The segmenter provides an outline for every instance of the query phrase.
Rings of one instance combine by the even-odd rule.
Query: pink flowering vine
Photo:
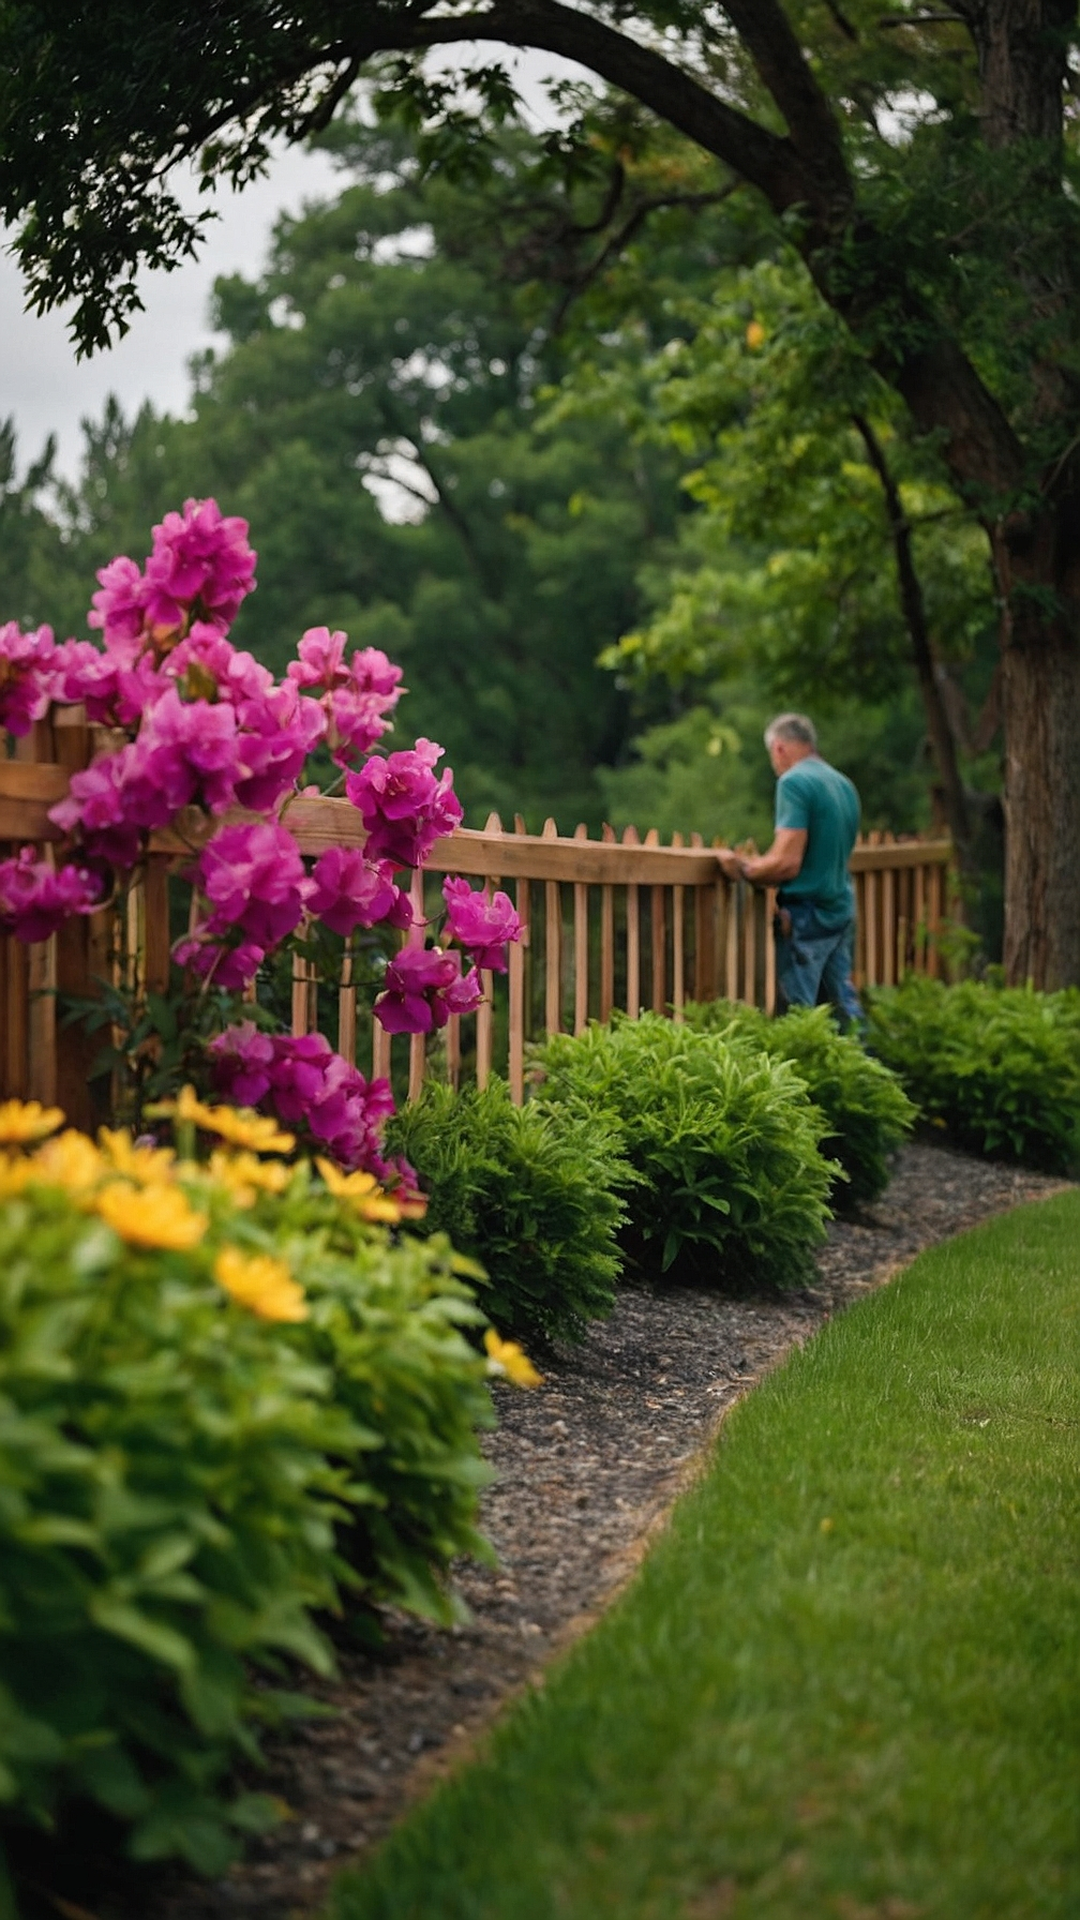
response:
[[[374,647],[356,651],[347,662],[345,656],[346,634],[323,627],[307,630],[299,643],[297,659],[289,664],[286,676],[299,687],[321,689],[321,703],[327,719],[330,753],[337,764],[346,768],[367,753],[392,724],[388,717],[401,697],[401,669],[389,662],[385,654]]]
[[[33,846],[25,846],[17,857],[0,862],[0,933],[10,934],[22,941],[32,943],[47,939],[71,916],[90,912],[101,903],[102,891],[100,880],[84,868],[72,864],[56,868],[45,860],[37,859]]]
[[[437,947],[427,950],[417,946],[407,946],[387,965],[384,990],[374,1002],[374,1013],[387,1033],[420,1033],[445,1026],[451,1015],[473,1012],[483,1002],[483,990],[475,967],[463,976],[459,954],[445,952]]]
[[[395,1107],[388,1080],[380,1078],[369,1080],[317,1035],[295,1037],[262,1033],[249,1020],[230,1027],[209,1044],[215,1089],[240,1105],[258,1107],[301,1131],[349,1170],[361,1167],[381,1177],[407,1178],[413,1172],[402,1163],[391,1165],[381,1154],[381,1128]]]
[[[452,832],[460,823],[464,812],[452,788],[453,775],[448,769],[437,779],[433,770],[445,750],[427,738],[419,738],[412,749],[397,751],[384,758],[372,756],[360,771],[346,777],[346,795],[360,812],[368,835],[366,852],[370,859],[385,860],[396,867],[420,867],[438,839]]]
[[[497,891],[489,898],[481,891],[474,891],[463,878],[449,877],[444,881],[443,894],[447,909],[446,931],[468,954],[476,967],[485,970],[507,971],[506,944],[520,941],[522,929],[520,918],[505,892]]]
[[[390,753],[380,749],[403,691],[401,671],[378,648],[349,649],[346,634],[323,627],[307,630],[283,679],[230,641],[229,628],[256,577],[246,521],[223,515],[215,500],[190,500],[155,527],[145,566],[121,555],[100,570],[88,622],[100,639],[57,642],[48,626],[25,634],[14,622],[0,627],[0,726],[22,736],[57,703],[82,704],[89,722],[122,734],[88,767],[75,773],[49,817],[67,839],[56,866],[30,849],[0,863],[0,932],[31,942],[49,938],[70,916],[93,911],[145,858],[153,835],[169,828],[192,844],[193,923],[172,951],[209,1022],[220,1017],[207,985],[228,996],[250,989],[265,961],[314,920],[362,953],[374,928],[408,932],[407,944],[388,961],[374,1010],[386,1033],[427,1033],[482,1004],[480,969],[506,969],[506,943],[521,937],[519,920],[505,893],[488,899],[460,879],[444,884],[446,946],[424,946],[425,929],[398,874],[421,867],[437,841],[459,826],[463,812],[440,746],[426,738]],[[393,1104],[387,1081],[367,1079],[319,1035],[269,1034],[245,1019],[209,1041],[209,1065],[219,1090],[240,1104],[262,1107],[347,1168],[364,1167],[419,1206],[412,1169],[382,1157],[381,1130]],[[345,791],[364,823],[364,846],[333,846],[307,862],[288,827],[288,808],[312,751],[323,743],[345,775]]]
[[[34,723],[46,714],[51,699],[55,669],[55,648],[52,630],[47,625],[25,634],[14,621],[0,626],[0,725],[17,738],[28,734]]]
[[[333,931],[348,937],[359,927],[370,928],[382,922],[403,930],[412,923],[412,908],[408,894],[395,886],[390,863],[369,861],[365,852],[356,849],[332,848],[320,855],[313,868],[309,905],[311,913]]]

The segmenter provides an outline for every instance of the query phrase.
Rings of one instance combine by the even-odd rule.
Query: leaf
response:
[[[188,1673],[195,1665],[196,1655],[191,1642],[172,1628],[151,1618],[132,1605],[107,1592],[92,1594],[88,1607],[89,1616],[99,1628],[128,1642],[179,1674]]]

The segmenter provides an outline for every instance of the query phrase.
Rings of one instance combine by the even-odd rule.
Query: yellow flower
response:
[[[214,1264],[214,1275],[219,1284],[236,1300],[263,1318],[285,1322],[301,1322],[309,1317],[302,1289],[293,1279],[286,1262],[267,1255],[246,1255],[236,1248],[226,1247],[219,1252]]]
[[[255,1154],[245,1151],[231,1153],[218,1149],[211,1153],[208,1171],[213,1181],[227,1189],[236,1205],[245,1208],[254,1205],[259,1190],[281,1194],[291,1178],[291,1170],[280,1161],[260,1161]]]
[[[175,1155],[172,1149],[137,1146],[126,1129],[112,1130],[101,1126],[98,1133],[100,1147],[113,1169],[140,1185],[159,1185],[170,1181],[174,1170]]]
[[[199,1126],[206,1126],[211,1109],[199,1100],[192,1085],[184,1085],[175,1101],[162,1101],[152,1111],[154,1116],[172,1117],[179,1124],[189,1123]]]
[[[766,337],[766,330],[760,321],[754,320],[747,325],[745,333],[746,344],[752,351],[756,351],[764,345]]]
[[[207,1216],[192,1209],[185,1195],[177,1186],[160,1184],[137,1188],[122,1180],[105,1187],[96,1202],[97,1212],[126,1242],[145,1247],[184,1251],[191,1249],[201,1240],[207,1225]]]
[[[259,1153],[289,1153],[295,1146],[295,1136],[280,1130],[272,1118],[260,1115],[252,1110],[221,1105],[202,1109],[202,1115],[197,1124],[237,1147]]]
[[[280,1130],[272,1118],[260,1115],[253,1110],[225,1105],[210,1106],[199,1100],[193,1088],[189,1085],[182,1088],[175,1101],[163,1101],[146,1110],[154,1117],[170,1117],[176,1125],[190,1124],[215,1134],[236,1146],[262,1153],[289,1153],[295,1145],[295,1136]]]
[[[38,1101],[23,1102],[15,1098],[0,1102],[0,1144],[21,1144],[42,1139],[56,1130],[63,1122],[65,1115],[58,1107],[45,1107]]]
[[[359,1171],[344,1175],[331,1161],[316,1156],[315,1165],[331,1195],[347,1200],[362,1217],[368,1221],[397,1222],[402,1218],[402,1204],[384,1192],[370,1173]]]
[[[20,1193],[33,1178],[33,1162],[21,1155],[11,1155],[0,1151],[0,1200]]]
[[[485,1333],[484,1342],[492,1371],[502,1373],[515,1384],[524,1387],[534,1387],[543,1383],[543,1376],[535,1369],[520,1345],[503,1339],[490,1327]]]
[[[97,1186],[107,1168],[98,1149],[88,1137],[74,1129],[67,1130],[41,1146],[31,1158],[32,1178],[35,1183],[60,1186],[72,1194],[87,1193]]]

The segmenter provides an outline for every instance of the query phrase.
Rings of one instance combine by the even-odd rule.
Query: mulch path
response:
[[[314,1912],[338,1868],[370,1850],[418,1794],[466,1752],[504,1699],[520,1689],[607,1604],[629,1576],[725,1412],[757,1379],[839,1310],[882,1283],[917,1252],[1014,1205],[1060,1190],[1061,1182],[917,1143],[901,1151],[887,1195],[856,1219],[832,1223],[813,1287],[732,1297],[705,1290],[625,1288],[610,1319],[592,1327],[582,1347],[561,1351],[538,1391],[497,1390],[499,1427],[484,1443],[499,1478],[483,1498],[483,1524],[500,1557],[497,1571],[464,1565],[455,1581],[471,1612],[471,1623],[446,1632],[394,1615],[378,1657],[342,1646],[337,1680],[302,1684],[334,1710],[333,1717],[300,1725],[271,1747],[267,1774],[252,1783],[284,1797],[292,1815],[222,1879],[209,1885],[170,1870],[141,1885],[135,1900],[110,1897],[92,1903],[99,1920],[223,1920],[238,1915],[287,1920]]]

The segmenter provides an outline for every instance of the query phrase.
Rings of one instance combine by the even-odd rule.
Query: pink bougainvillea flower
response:
[[[275,686],[273,674],[250,654],[236,648],[215,626],[196,620],[185,638],[177,644],[164,663],[164,673],[185,691],[188,698],[203,697],[226,700],[235,706],[246,700],[261,701]]]
[[[180,967],[190,970],[198,978],[211,980],[213,985],[227,992],[243,991],[255,977],[266,955],[264,949],[248,939],[231,946],[225,945],[206,937],[204,929],[198,929],[195,933],[176,942],[172,950],[173,958]]]
[[[380,1142],[382,1125],[393,1109],[393,1098],[386,1079],[368,1081],[318,1034],[298,1037],[260,1035],[250,1022],[229,1029],[210,1044],[215,1082],[219,1090],[238,1103],[260,1106],[305,1133],[348,1169],[381,1170]]]
[[[244,598],[253,589],[256,556],[247,541],[248,523],[239,517],[223,517],[215,500],[187,500],[181,513],[170,512],[153,531],[153,549],[145,570],[145,619],[155,634],[183,629],[192,613],[223,633],[229,628]]]
[[[135,748],[130,744],[71,776],[68,796],[49,810],[49,819],[67,834],[79,834],[87,858],[126,870],[135,865],[142,851],[145,835],[138,821],[130,815],[125,792],[125,779]]]
[[[420,1033],[443,1027],[452,1013],[468,1013],[482,1003],[483,992],[477,971],[473,969],[463,976],[459,955],[434,948],[426,950],[418,946],[410,946],[403,949],[386,967],[385,991],[376,998],[373,1011],[388,1033]]]
[[[409,896],[393,884],[393,867],[385,863],[372,863],[357,849],[331,848],[320,856],[314,865],[309,903],[310,911],[333,931],[348,936],[359,926],[368,927],[385,922],[400,928],[408,927],[413,919]]]
[[[392,724],[385,716],[393,701],[378,693],[348,685],[333,690],[326,696],[332,757],[338,766],[347,767],[370,751],[378,739],[390,730]]]
[[[444,881],[443,893],[447,906],[447,929],[449,936],[465,949],[477,967],[488,970],[507,971],[506,943],[520,940],[522,930],[519,916],[505,893],[497,890],[489,900],[483,892],[471,889],[467,881],[458,877],[449,877]]]
[[[398,751],[384,758],[372,757],[361,770],[346,777],[346,794],[360,812],[368,831],[367,858],[388,861],[397,868],[420,866],[437,839],[451,832],[461,821],[463,810],[452,788],[453,775],[448,769],[438,780],[433,770],[444,750],[435,743],[421,737],[412,749]]]
[[[100,902],[102,889],[99,879],[85,868],[74,864],[56,868],[37,858],[35,848],[27,845],[16,858],[0,862],[0,931],[28,943],[46,940],[72,915],[90,913]]]
[[[294,786],[309,752],[325,734],[326,718],[317,702],[300,696],[293,682],[271,687],[259,698],[241,699],[235,708],[240,735],[235,797],[237,804],[256,812],[269,811]]]
[[[343,658],[348,636],[341,630],[331,631],[325,626],[307,630],[302,636],[297,649],[298,658],[290,663],[286,669],[287,677],[301,687],[318,687],[325,691],[345,682],[349,674]]]
[[[265,1098],[269,1090],[274,1059],[274,1043],[271,1036],[258,1030],[252,1021],[244,1021],[227,1029],[208,1044],[212,1056],[216,1083],[240,1107],[257,1107]]]
[[[182,701],[176,688],[170,686],[145,717],[135,744],[135,756],[126,780],[140,823],[152,828],[164,825],[185,806],[198,802],[214,814],[225,810],[236,801],[240,752],[235,711],[230,705],[202,700]]]
[[[56,688],[54,698],[68,702],[84,701],[90,721],[111,726],[131,727],[150,708],[169,685],[153,652],[127,640],[111,645],[103,652],[89,642],[71,640],[56,648]]]
[[[67,833],[78,832],[88,856],[130,868],[138,858],[147,834],[168,825],[185,806],[197,803],[218,814],[234,803],[239,766],[235,711],[227,703],[183,702],[171,685],[144,717],[137,739],[71,777],[68,797],[50,810],[50,818]]]
[[[310,886],[295,839],[280,823],[270,821],[222,827],[201,851],[196,870],[196,884],[213,909],[205,924],[206,934],[215,939],[234,928],[265,951],[277,946],[300,922]]]
[[[385,716],[395,707],[401,695],[401,669],[391,663],[380,649],[370,648],[357,651],[348,663],[345,659],[346,634],[323,627],[308,630],[299,642],[298,658],[287,667],[287,677],[298,686],[322,689],[322,705],[326,713],[332,756],[337,764],[347,767],[367,753],[392,724]]]
[[[107,646],[139,640],[146,627],[147,586],[142,574],[135,562],[126,556],[118,556],[96,573],[101,588],[93,595],[91,612],[86,616],[90,627],[101,629]]]
[[[13,620],[0,627],[0,726],[15,736],[25,736],[36,721],[44,716],[54,695],[56,650],[52,631],[47,625],[25,634]]]

